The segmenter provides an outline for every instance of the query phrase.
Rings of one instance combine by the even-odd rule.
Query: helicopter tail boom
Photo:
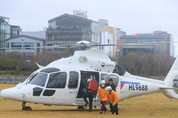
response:
[[[164,81],[165,85],[164,83],[165,86],[164,87],[160,87],[161,90],[163,90],[163,94],[170,98],[174,98],[178,99],[178,59],[177,57],[173,64],[171,68]]]

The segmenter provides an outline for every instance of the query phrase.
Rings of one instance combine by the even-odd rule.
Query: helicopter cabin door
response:
[[[74,104],[75,101],[78,93],[79,85],[80,85],[79,82],[79,73],[76,71],[69,71],[69,75],[68,80],[66,86],[65,95],[65,99],[64,103],[69,105]]]
[[[53,100],[53,104],[60,104],[60,105],[64,104],[64,101],[65,97],[64,99],[66,85],[67,77],[67,73],[65,72],[54,72],[49,75],[49,79],[47,83],[46,88],[43,94],[44,97],[51,98]]]

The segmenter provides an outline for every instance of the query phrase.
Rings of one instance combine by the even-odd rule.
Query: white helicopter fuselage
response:
[[[5,99],[9,99],[26,102],[49,105],[71,105],[82,106],[85,104],[82,96],[83,92],[81,90],[81,84],[83,80],[91,79],[95,79],[99,82],[104,79],[107,83],[111,77],[113,82],[116,86],[116,91],[119,96],[119,101],[125,100],[125,99],[137,96],[144,95],[157,92],[163,92],[167,96],[171,98],[178,98],[177,92],[174,92],[172,84],[174,79],[178,76],[178,72],[174,70],[178,70],[178,67],[172,67],[168,75],[164,81],[146,78],[132,75],[127,72],[122,76],[120,76],[116,73],[112,73],[115,67],[115,63],[111,61],[109,57],[102,51],[96,50],[91,49],[91,50],[80,51],[76,51],[73,56],[67,58],[63,58],[55,61],[51,63],[44,67],[40,68],[33,73],[23,82],[12,88],[1,90],[1,97]],[[96,93],[95,93],[93,102],[93,106],[100,106],[100,101],[96,97]],[[177,59],[174,65],[178,64],[178,60]]]

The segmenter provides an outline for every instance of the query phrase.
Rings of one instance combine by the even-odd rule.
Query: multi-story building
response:
[[[9,22],[9,18],[1,16],[0,17],[0,54],[3,55],[4,55],[5,48],[4,50],[5,46],[5,40],[9,38],[10,38],[10,26],[8,22]]]
[[[9,22],[9,18],[1,16],[0,17],[0,54],[3,55],[5,54],[5,42],[8,38],[12,37],[17,36],[19,35],[19,31],[21,30],[19,26],[10,25]]]
[[[143,52],[155,54],[160,53],[166,54],[172,56],[173,56],[173,44],[172,39],[173,41],[172,35],[166,32],[159,31],[155,31],[152,33],[148,34],[144,34],[128,35],[124,35],[120,36],[120,43],[124,45],[121,45],[120,48],[120,56],[124,55],[131,51],[141,51]]]
[[[99,19],[100,29],[102,35],[101,36],[101,44],[106,44],[106,42],[110,44],[119,44],[119,38],[120,36],[126,34],[119,28],[110,27],[109,28],[108,23],[109,25],[108,20],[103,19]],[[119,48],[121,47],[118,46],[112,46],[108,48],[113,48],[109,51],[113,51],[109,53],[111,54],[112,53],[114,54],[110,55],[109,56],[117,58],[119,54],[120,50]],[[108,41],[103,41],[103,39],[107,40],[107,37],[105,36],[109,36],[108,39]],[[111,36],[108,35],[112,35],[112,38],[111,40]],[[107,53],[109,52],[104,51]],[[102,34],[104,33],[105,35]]]
[[[106,31],[102,31],[101,34],[100,39],[101,37],[101,44],[113,44],[113,34],[111,34]],[[104,51],[108,56],[113,57],[113,46],[102,46],[100,49]]]
[[[74,44],[78,41],[84,40],[92,42],[100,43],[100,27],[98,22],[88,19],[87,19],[86,15],[77,15],[80,13],[75,13],[74,15],[66,14],[59,16],[48,21],[49,25],[49,26],[46,32],[47,45],[51,45],[68,44]],[[81,17],[84,16],[86,17]]]

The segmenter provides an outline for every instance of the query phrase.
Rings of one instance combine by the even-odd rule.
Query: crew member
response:
[[[89,83],[91,80],[92,79],[88,79],[87,82],[87,84],[85,86],[85,91],[84,89],[85,94],[84,94],[83,98],[85,102],[85,106],[84,104],[85,108],[87,108],[88,102],[86,98],[88,97],[89,99],[89,111],[92,111],[92,105],[94,93],[91,92],[89,88]]]
[[[84,78],[82,78],[81,81],[78,95],[79,97],[83,97],[85,93],[85,84],[86,86],[87,80],[86,82]],[[84,106],[78,106],[78,109],[84,109]]]
[[[111,86],[112,90],[114,90],[116,93],[116,87],[114,83],[113,84],[113,79],[110,78],[109,81],[110,82],[105,85],[107,86]]]
[[[105,85],[107,86],[111,86],[112,90],[116,91],[116,87],[114,83],[113,84],[113,79],[110,78],[109,81],[110,82]],[[110,102],[110,112],[112,112],[112,104]]]
[[[106,108],[105,104],[108,99],[108,97],[105,84],[105,80],[102,80],[100,84],[100,86],[97,93],[97,99],[100,99],[102,105],[101,108],[100,114],[104,113],[103,112],[103,110],[105,114],[107,112],[107,108]]]
[[[112,113],[113,115],[116,111],[116,115],[119,115],[118,108],[119,97],[117,93],[113,90],[112,90],[111,86],[107,86],[109,87],[106,87],[107,92],[109,95],[110,104],[112,104],[112,108],[111,111],[112,109]]]

